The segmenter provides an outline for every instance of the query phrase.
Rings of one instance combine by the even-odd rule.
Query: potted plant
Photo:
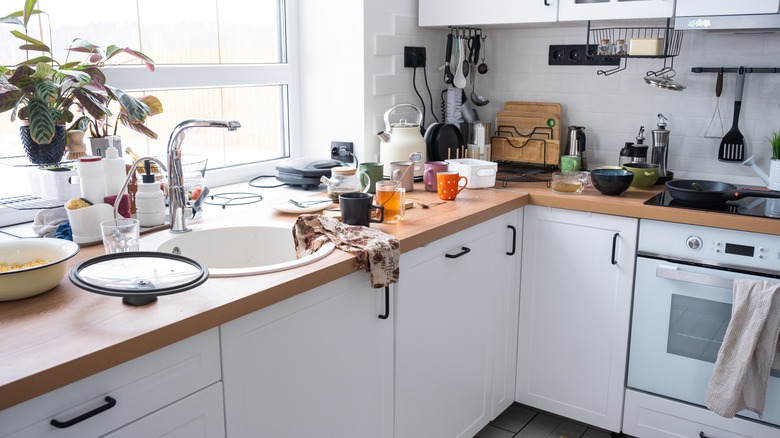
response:
[[[109,45],[104,48],[79,38],[74,39],[68,49],[68,58],[73,54],[84,59],[60,62],[54,59],[52,49],[42,41],[35,39],[28,34],[28,27],[31,17],[45,12],[35,9],[38,0],[25,0],[23,9],[0,18],[0,22],[22,27],[11,31],[12,36],[22,43],[19,48],[24,54],[22,61],[11,67],[0,66],[0,112],[11,111],[11,122],[18,118],[27,125],[20,128],[22,140],[29,158],[35,165],[61,161],[64,152],[66,125],[74,120],[73,110],[75,106],[95,121],[105,121],[111,114],[107,104],[112,101],[118,102],[121,109],[117,118],[121,121],[127,120],[134,129],[147,135],[150,130],[144,126],[145,119],[154,112],[144,100],[133,97],[106,83],[106,77],[102,70],[109,59],[121,54],[125,54],[141,60],[150,71],[154,71],[154,62],[143,53],[130,48]]]
[[[771,138],[769,139],[772,147],[772,158],[770,162],[769,180],[768,187],[773,190],[780,190],[780,131],[773,130]]]

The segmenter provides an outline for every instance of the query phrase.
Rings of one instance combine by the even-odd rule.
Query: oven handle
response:
[[[734,278],[730,278],[715,276],[680,270],[675,266],[663,265],[659,265],[656,270],[656,276],[659,278],[681,281],[696,284],[717,287],[727,289],[733,289]]]

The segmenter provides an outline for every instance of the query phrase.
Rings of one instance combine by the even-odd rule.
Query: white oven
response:
[[[780,236],[769,236],[760,234],[643,220],[640,226],[632,317],[627,387],[647,393],[703,407],[706,390],[723,337],[730,320],[733,279],[744,278],[780,282]],[[762,422],[780,426],[780,370],[772,370]],[[743,410],[738,415],[758,420],[755,414]]]

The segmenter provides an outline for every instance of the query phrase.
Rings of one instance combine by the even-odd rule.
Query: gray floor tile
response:
[[[569,438],[578,438],[582,437],[588,428],[587,425],[544,413],[540,413],[535,416],[531,422],[516,435],[517,438],[558,438],[562,436]]]
[[[538,411],[517,403],[514,403],[503,412],[494,420],[490,424],[496,427],[516,433],[520,431],[524,427],[534,418]]]
[[[488,425],[476,434],[474,438],[510,438],[514,437],[514,433],[489,425]]]
[[[582,437],[583,438],[611,438],[611,433],[597,429],[589,428],[588,429]]]

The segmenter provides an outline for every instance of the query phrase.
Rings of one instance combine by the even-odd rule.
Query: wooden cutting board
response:
[[[538,140],[519,137],[493,137],[491,145],[491,155],[493,161],[505,161],[549,165],[556,165],[559,163],[560,151],[560,142],[557,140]]]
[[[494,137],[492,143],[492,159],[496,161],[505,161],[552,165],[558,165],[560,155],[561,125],[562,104],[549,102],[537,102],[509,101],[504,104],[504,110],[497,113],[496,118],[496,129],[498,136]]]

